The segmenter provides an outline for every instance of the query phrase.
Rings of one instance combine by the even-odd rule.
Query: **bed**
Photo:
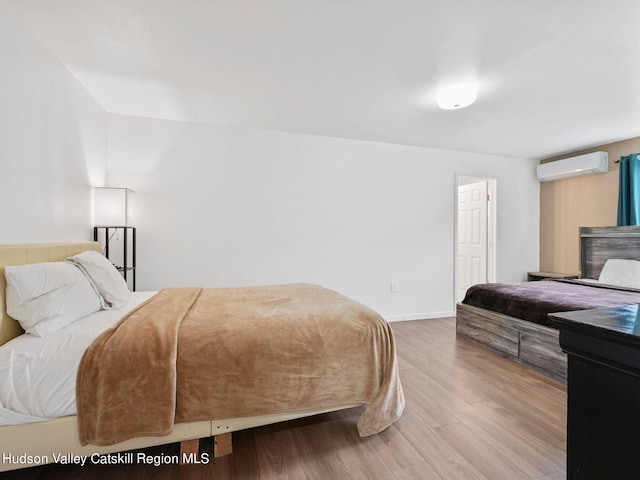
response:
[[[462,303],[458,304],[456,310],[456,337],[469,340],[501,355],[558,380],[566,382],[567,372],[567,360],[558,343],[559,332],[548,319],[549,313],[640,303],[640,289],[604,284],[598,281],[608,260],[640,261],[640,227],[580,227],[580,256],[581,278],[577,280],[555,280],[514,284],[485,284],[471,287]]]
[[[275,368],[269,367],[269,375],[262,373],[252,376],[250,381],[235,381],[243,376],[232,370],[237,361],[225,366],[218,362],[218,368],[208,368],[220,372],[217,385],[200,389],[206,397],[217,389],[223,392],[245,388],[236,401],[227,397],[209,405],[192,390],[181,397],[187,399],[180,404],[180,394],[174,395],[179,401],[174,407],[176,423],[172,412],[169,428],[165,424],[152,432],[138,429],[115,435],[108,431],[99,430],[97,436],[93,434],[79,436],[79,432],[91,432],[99,422],[93,422],[91,415],[93,393],[109,389],[108,399],[117,397],[118,390],[108,383],[97,387],[89,385],[84,394],[79,382],[76,386],[79,396],[77,402],[82,415],[67,414],[54,419],[38,418],[25,419],[30,423],[0,426],[0,452],[9,460],[0,462],[0,472],[55,461],[53,454],[86,456],[126,451],[150,446],[181,442],[181,460],[195,459],[198,451],[198,439],[213,436],[217,456],[231,452],[231,432],[239,430],[361,405],[367,405],[358,423],[359,432],[364,435],[375,434],[399,417],[405,404],[398,376],[393,335],[387,324],[374,312],[334,292],[311,285],[295,285],[236,289],[167,289],[156,294],[140,292],[132,295],[123,308],[129,320],[106,320],[106,313],[99,312],[101,320],[117,327],[101,334],[86,351],[81,363],[79,372],[84,372],[82,379],[88,379],[96,372],[111,371],[119,367],[122,372],[122,364],[92,371],[89,350],[99,350],[100,339],[112,335],[112,331],[126,331],[128,325],[137,324],[142,313],[151,309],[150,321],[159,321],[155,312],[171,309],[166,305],[175,304],[175,295],[189,298],[190,303],[175,307],[192,315],[179,320],[169,320],[175,327],[176,337],[195,337],[198,355],[186,355],[190,351],[180,343],[174,349],[175,369],[180,375],[178,384],[191,382],[191,386],[212,378],[194,369],[195,359],[206,365],[201,353],[215,344],[218,357],[215,361],[220,362],[222,357],[234,355],[233,349],[222,340],[222,329],[230,330],[240,340],[232,342],[235,349],[248,335],[243,335],[239,319],[229,322],[241,304],[256,303],[260,312],[250,328],[258,330],[260,324],[275,318],[277,322],[291,322],[280,326],[280,332],[262,345],[272,345],[285,332],[289,335],[278,345],[277,350],[293,355],[296,350],[286,344],[311,342],[315,345],[311,351],[322,357],[331,339],[344,338],[348,344],[338,345],[342,352],[347,352],[346,358],[358,359],[360,344],[370,343],[368,349],[377,351],[375,360],[365,362],[356,359],[360,373],[353,378],[345,372],[342,377],[336,377],[340,382],[340,389],[359,393],[326,394],[327,383],[309,381],[317,391],[309,393],[293,382],[295,400],[287,397],[288,393],[276,392],[277,402],[262,401],[263,394],[248,394],[253,384],[258,389],[265,377],[277,372]],[[100,251],[100,244],[93,242],[68,244],[0,246],[0,270],[12,265],[33,264],[44,262],[58,262],[85,251]],[[305,320],[314,324],[314,331],[298,332],[293,327],[295,320],[282,315],[272,317],[277,310],[297,312],[306,307],[301,299],[306,295],[318,296],[321,303],[331,303],[332,309],[345,317],[343,321],[323,330],[318,325],[326,323],[315,309]],[[0,275],[0,349],[25,341],[33,335],[23,335],[19,323],[6,314],[5,275]],[[207,302],[220,306],[216,315],[224,320],[222,324],[216,324],[216,341],[205,341],[198,318],[209,308]],[[323,375],[314,375],[320,379],[340,374],[334,371],[344,369],[344,361],[336,355],[323,364]],[[146,343],[135,341],[136,347],[127,351],[147,352]],[[65,328],[81,330],[84,318]],[[242,397],[254,396],[254,403],[249,403],[242,408]],[[66,339],[60,339],[64,352],[70,349]],[[379,407],[384,410],[383,419],[375,417]],[[144,402],[153,402],[155,393],[151,392]],[[271,354],[260,358],[277,360],[279,356]],[[297,377],[303,378],[308,372],[296,372]],[[191,359],[189,363],[180,363],[182,357]],[[160,350],[158,359],[165,356],[166,351]],[[96,356],[98,363],[105,361],[104,357]],[[146,374],[142,378],[162,378]],[[115,401],[107,410],[114,408],[119,403]],[[222,406],[214,413],[209,412],[217,408],[217,402]],[[129,365],[138,364],[128,357]],[[199,408],[201,400],[207,409]],[[270,338],[265,333],[256,337]],[[145,410],[140,408],[133,418]],[[111,316],[120,313],[112,309]],[[164,331],[167,327],[163,324],[159,329]],[[110,347],[102,351],[116,351]],[[53,414],[45,412],[43,418]],[[190,324],[197,325],[189,331]],[[123,395],[127,401],[131,395]],[[158,303],[167,299],[169,303]],[[305,363],[297,360],[296,365]],[[143,337],[137,331],[138,339]],[[63,329],[63,334],[71,333]],[[244,355],[245,360],[251,355]]]

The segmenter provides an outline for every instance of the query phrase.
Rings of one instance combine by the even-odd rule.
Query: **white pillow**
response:
[[[36,336],[43,336],[53,332],[85,316],[101,309],[101,299],[91,283],[79,269],[71,264],[63,262],[42,263],[5,267],[6,286],[6,301],[7,313],[18,321],[25,331]]]
[[[124,305],[128,300],[130,293],[127,285],[123,277],[113,264],[105,257],[99,253],[94,251],[86,251],[77,255],[67,258],[66,261],[77,265],[92,281],[100,294],[104,300],[103,304],[103,308],[108,309],[118,308]]]
[[[599,281],[606,284],[631,288],[640,288],[640,261],[621,259],[608,259],[603,267],[599,277]]]

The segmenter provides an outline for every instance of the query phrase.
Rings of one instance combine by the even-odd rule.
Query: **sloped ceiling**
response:
[[[532,158],[539,158],[640,135],[640,0],[533,0],[345,0],[339,1],[263,0],[8,0],[18,14],[108,111],[113,113],[285,131]],[[479,87],[479,101],[464,110],[439,111],[434,100],[438,88],[461,81],[475,81]]]

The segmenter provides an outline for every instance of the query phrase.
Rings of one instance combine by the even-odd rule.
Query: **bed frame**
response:
[[[559,330],[481,308],[459,303],[456,309],[456,336],[480,345],[502,356],[566,383],[567,373],[567,360],[566,355],[559,346]],[[625,226],[623,227],[580,227],[580,254],[581,278],[597,279],[607,259],[611,258],[640,260],[640,226]]]
[[[239,418],[176,424],[171,434],[163,437],[140,437],[109,446],[80,445],[78,438],[77,416],[67,416],[48,421],[15,426],[0,426],[0,471],[13,470],[53,462],[52,453],[81,455],[104,454],[120,452],[158,445],[181,442],[181,461],[192,454],[194,459],[198,456],[199,438],[214,437],[214,456],[220,456],[232,453],[231,432],[353,407],[357,405],[350,404],[341,406]],[[97,242],[80,242],[82,243],[0,245],[0,345],[23,333],[18,322],[6,314],[5,297],[6,283],[4,273],[4,266],[56,261],[61,261],[70,256],[89,250],[101,252],[101,245]],[[23,455],[37,458],[39,462],[2,462],[2,454]]]

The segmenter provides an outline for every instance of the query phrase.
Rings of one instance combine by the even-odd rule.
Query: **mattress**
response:
[[[491,283],[475,285],[469,288],[462,303],[528,321],[555,328],[548,318],[549,313],[580,310],[640,303],[640,290],[607,285],[592,281],[588,282],[577,280],[546,280],[535,282],[525,282],[514,284]]]
[[[125,314],[154,295],[157,292],[132,292],[125,306],[112,310],[102,310],[84,317],[62,329],[43,337],[38,337],[28,334],[21,335],[0,347],[0,426],[15,425],[44,421],[58,417],[76,414],[76,376],[81,357],[88,346],[104,331],[116,323]]]

